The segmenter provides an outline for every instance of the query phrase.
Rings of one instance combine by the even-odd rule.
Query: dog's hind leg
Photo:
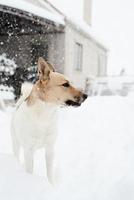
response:
[[[13,123],[11,126],[11,132],[12,142],[13,152],[17,159],[19,160],[20,146],[19,141],[17,140],[13,126]]]
[[[31,173],[33,173],[33,150],[29,148],[25,148],[27,149],[24,149],[24,154],[25,168],[26,172]]]

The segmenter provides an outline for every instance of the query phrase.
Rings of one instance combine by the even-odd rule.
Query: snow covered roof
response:
[[[81,19],[82,20],[77,20],[68,16],[65,15],[55,7],[53,5],[51,2],[47,1],[46,0],[42,2],[41,0],[38,1],[42,3],[42,7],[38,6],[26,1],[27,0],[0,0],[0,5],[7,6],[9,7],[18,9],[29,13],[29,15],[34,14],[32,15],[38,16],[40,17],[56,23],[58,25],[65,25],[65,18],[66,20],[66,21],[71,23],[78,31],[82,31],[84,33],[89,37],[98,45],[102,48],[106,50],[108,50],[108,49],[105,44],[94,32],[92,28]]]
[[[65,24],[64,19],[64,17],[51,12],[36,5],[33,5],[33,4],[23,0],[0,0],[0,5],[6,6],[14,8],[25,11],[31,14],[47,19],[51,21],[53,21],[58,24],[64,25]]]
[[[77,30],[81,31],[87,35],[89,37],[98,45],[102,48],[106,50],[107,52],[108,50],[108,48],[104,41],[94,32],[93,28],[88,25],[84,20],[80,20],[80,19],[78,20],[73,18],[67,17],[67,21],[73,25]]]
[[[61,3],[61,1],[49,0],[45,0],[43,1],[49,2],[54,9],[55,6],[56,11],[60,13],[60,14],[65,16],[66,21],[72,24],[75,29],[77,29],[77,30],[82,32],[87,35],[87,37],[91,38],[92,40],[93,41],[102,48],[107,51],[110,49],[107,46],[105,41],[101,39],[99,35],[95,32],[94,31],[93,27],[90,26],[84,21],[83,16],[77,18],[76,15],[80,15],[82,14],[78,8],[77,8],[74,13],[74,9],[73,10],[73,15],[69,12],[69,8],[68,10],[64,3]],[[70,3],[72,4],[72,8],[74,8],[74,6],[76,3],[74,2]],[[80,4],[80,8],[83,5],[81,0],[81,4],[79,1]],[[69,4],[65,4],[68,5],[69,5]],[[39,0],[41,1],[43,0],[41,0]],[[53,5],[54,3],[54,7]],[[74,14],[75,12],[75,16]]]

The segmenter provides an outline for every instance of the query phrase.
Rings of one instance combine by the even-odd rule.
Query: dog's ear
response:
[[[49,79],[49,75],[51,70],[50,69],[49,64],[41,57],[39,57],[38,62],[38,75],[40,80],[44,80],[44,81]]]
[[[55,69],[53,65],[47,61],[48,66],[49,64],[50,71],[56,72],[55,71]]]

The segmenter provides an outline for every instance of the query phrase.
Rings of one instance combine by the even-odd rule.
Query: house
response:
[[[18,67],[22,68],[27,68],[30,66],[34,67],[37,63],[37,58],[41,56],[53,63],[57,71],[64,73],[66,75],[79,87],[88,89],[88,84],[90,77],[106,76],[107,66],[107,48],[97,39],[93,36],[91,29],[91,20],[92,0],[84,0],[84,13],[83,20],[75,22],[77,21],[71,19],[52,5],[49,0],[0,0],[0,55],[4,53],[9,59],[13,59]]]

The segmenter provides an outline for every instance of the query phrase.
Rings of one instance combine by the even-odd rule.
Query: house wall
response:
[[[54,33],[52,34],[48,34],[47,41],[49,45],[48,60],[53,63],[55,67],[58,72],[64,73],[65,59],[65,33]]]
[[[107,52],[100,48],[97,48],[98,56],[98,72],[97,76],[99,77],[102,76],[106,76],[107,74]]]
[[[95,42],[90,38],[85,36],[85,35],[74,28],[71,24],[67,23],[66,25],[65,34],[66,32],[65,44],[66,48],[65,53],[65,69],[64,71],[67,76],[73,81],[75,85],[84,89],[85,89],[86,78],[90,77],[102,76],[106,75],[106,65],[107,59],[106,52],[107,51],[102,48]],[[75,60],[74,62],[75,56],[75,47],[74,49],[75,42],[77,42],[83,45],[83,54],[82,67],[82,71],[77,71],[75,68]]]
[[[13,58],[18,66],[23,67],[27,67],[31,65],[32,49],[32,44],[41,44],[45,47],[47,43],[47,39],[45,35],[43,38],[43,36],[36,34],[38,35],[30,35],[12,36],[11,37],[5,36],[0,36],[0,54],[5,53],[6,53],[7,57],[11,59]],[[42,54],[41,56],[43,56]]]

